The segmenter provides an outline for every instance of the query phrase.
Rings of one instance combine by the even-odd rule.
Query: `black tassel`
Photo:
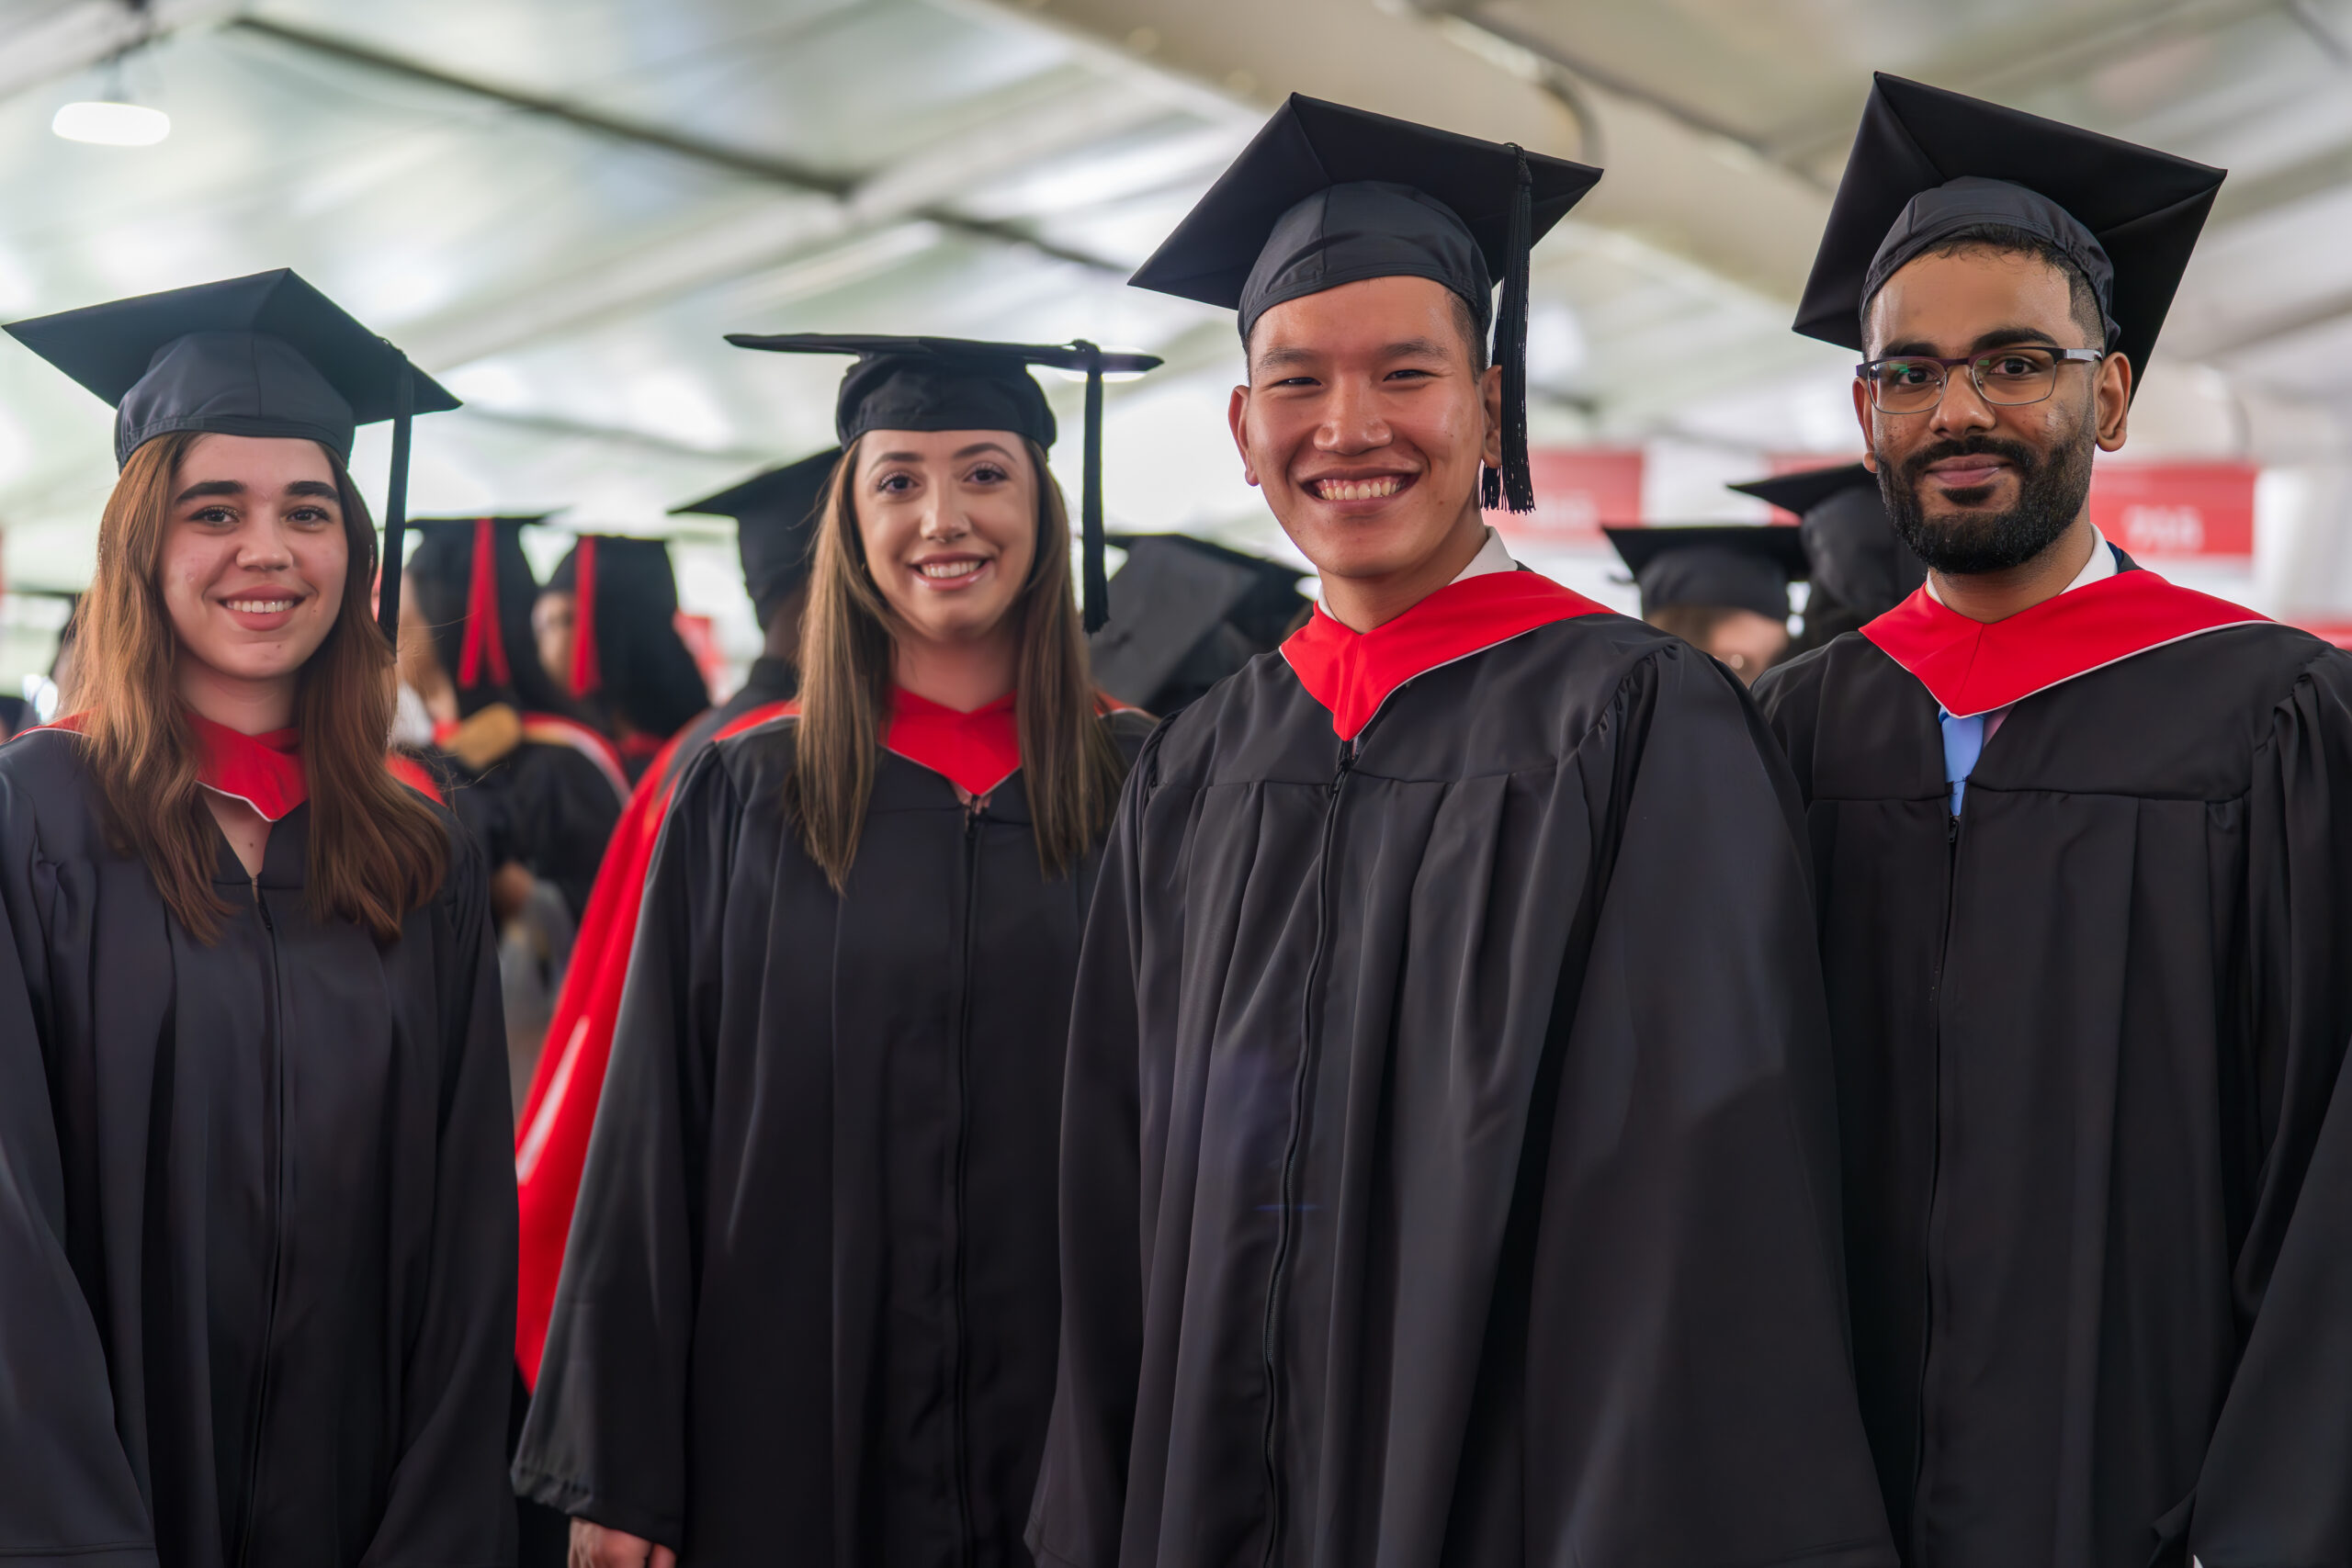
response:
[[[1510,213],[1507,244],[1507,265],[1496,331],[1495,357],[1502,371],[1501,473],[1489,470],[1484,477],[1483,502],[1490,510],[1502,501],[1513,513],[1532,512],[1535,505],[1528,452],[1526,352],[1529,310],[1532,178],[1523,150],[1512,143],[1517,159],[1517,183]]]
[[[1083,629],[1091,635],[1107,623],[1107,581],[1104,564],[1104,530],[1101,468],[1101,433],[1102,397],[1102,374],[1101,352],[1095,344],[1080,340],[1073,344],[1087,355],[1081,520],[1081,596]]]
[[[388,642],[397,648],[400,602],[402,575],[413,395],[413,376],[409,363],[400,349],[385,343],[396,367],[391,455],[386,501],[383,552],[379,566],[378,616],[379,627]]]

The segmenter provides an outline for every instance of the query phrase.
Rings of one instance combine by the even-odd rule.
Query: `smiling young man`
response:
[[[1039,1563],[1080,1568],[1361,1562],[1875,1565],[1893,1562],[1855,1407],[1839,1316],[1826,1045],[1795,804],[1781,762],[1733,676],[1687,646],[1515,567],[1482,518],[1481,490],[1529,505],[1520,387],[1528,249],[1597,177],[1589,168],[1294,97],[1136,279],[1238,310],[1249,375],[1230,411],[1245,469],[1322,578],[1311,625],[1170,720],[1145,748],[1111,839],[1080,966],[1063,1106],[1061,1379],[1029,1540]],[[1495,276],[1506,277],[1496,367],[1484,348]]]
[[[1757,693],[1807,796],[1839,1080],[1848,1258],[1858,1381],[1897,1542],[1923,1568],[2032,1563],[2071,1568],[2307,1564],[2352,1561],[2352,1109],[2330,1106],[2352,1020],[2352,656],[2226,603],[2171,586],[2098,536],[2086,512],[2093,453],[2124,446],[2131,394],[2222,176],[2218,171],[1894,78],[1880,77],[1838,195],[1798,327],[1861,352],[1854,402],[1894,526],[1930,571],[1924,588],[1861,629],[1768,674]]]

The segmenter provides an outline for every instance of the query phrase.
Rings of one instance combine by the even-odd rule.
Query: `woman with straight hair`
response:
[[[513,1513],[501,1475],[514,1228],[503,1054],[482,867],[446,813],[386,772],[393,651],[369,615],[377,538],[345,467],[356,423],[455,405],[395,351],[289,273],[274,273],[17,323],[8,330],[118,408],[119,480],[105,509],[62,721],[0,749],[0,1561],[198,1568],[498,1562],[512,1554]]]
[[[1056,1153],[1070,982],[1102,838],[1148,718],[1107,705],[1091,687],[1071,585],[1069,518],[1045,457],[1055,424],[1028,363],[1081,352],[918,340],[790,339],[790,346],[862,353],[843,381],[836,420],[845,451],[826,491],[804,624],[798,710],[708,747],[681,783],[654,859],[531,1413],[514,1466],[518,1489],[572,1516],[574,1564],[659,1564],[1016,1565],[1054,1385],[1057,1314]]]

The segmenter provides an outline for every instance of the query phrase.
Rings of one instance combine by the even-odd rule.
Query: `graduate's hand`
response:
[[[517,913],[528,899],[536,885],[536,880],[528,870],[518,863],[508,862],[498,868],[492,874],[490,886],[490,899],[494,920],[502,926]]]
[[[568,1568],[676,1568],[677,1555],[672,1549],[576,1517],[571,1523]]]

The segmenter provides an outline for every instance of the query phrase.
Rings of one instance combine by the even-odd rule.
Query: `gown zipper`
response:
[[[1939,1196],[1941,1141],[1943,980],[1949,959],[1957,889],[1958,851],[1962,818],[1957,811],[1948,813],[1946,826],[1947,852],[1944,919],[1930,987],[1930,1104],[1928,1182],[1922,1235],[1922,1336],[1917,1378],[1917,1409],[1911,1497],[1912,1561],[1923,1561],[1924,1544],[1918,1495],[1927,1460],[1928,1380],[1935,1317],[1935,1220]]]
[[[279,987],[280,964],[274,921],[256,879],[253,888],[255,908],[266,937],[267,1025],[265,1032],[269,1059],[271,1096],[269,1124],[273,1135],[272,1210],[272,1241],[265,1299],[266,1304],[254,1409],[247,1450],[247,1484],[244,1516],[236,1558],[239,1568],[249,1562],[256,1527],[274,1337],[280,1289],[285,1235],[286,1175],[286,1073]]]
[[[960,1565],[971,1562],[973,1540],[967,1423],[968,1416],[968,1358],[967,1302],[966,1188],[969,1119],[969,1040],[979,866],[979,831],[986,810],[986,800],[975,801],[966,811],[963,851],[964,898],[960,985],[956,1045],[956,1113],[954,1153],[953,1354],[951,1425],[958,1533],[956,1560]]]
[[[1304,985],[1301,1005],[1302,1048],[1293,1088],[1290,1129],[1283,1160],[1275,1247],[1270,1273],[1261,1340],[1261,1359],[1267,1386],[1267,1410],[1263,1436],[1263,1457],[1270,1500],[1269,1528],[1261,1563],[1270,1568],[1279,1561],[1285,1513],[1279,1462],[1282,1393],[1279,1340],[1285,1271],[1291,1247],[1293,1220],[1298,1202],[1297,1187],[1307,1109],[1316,1066],[1316,989],[1321,975],[1330,925],[1332,844],[1344,785],[1359,754],[1363,734],[1342,745],[1327,792],[1317,871],[1317,931]]]

